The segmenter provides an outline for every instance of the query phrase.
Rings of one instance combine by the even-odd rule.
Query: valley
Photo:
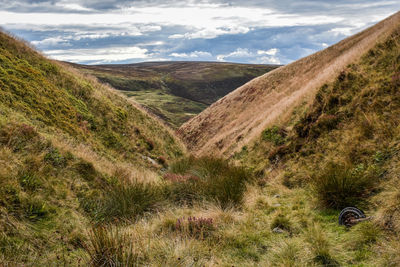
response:
[[[79,65],[49,59],[23,41],[2,31],[0,37],[0,266],[331,266],[400,266],[400,260],[400,101],[400,11],[376,24],[327,48],[285,66],[198,62],[153,62],[123,65]],[[349,227],[337,224],[340,211],[349,206],[360,208],[370,219]]]
[[[257,77],[280,66],[278,65],[260,65],[208,62],[154,62],[131,64],[126,65],[122,64],[118,65],[71,65],[86,73],[94,76],[100,81],[108,84],[122,92],[144,106],[149,112],[153,113],[172,127],[176,128],[205,109],[207,107],[236,88]]]

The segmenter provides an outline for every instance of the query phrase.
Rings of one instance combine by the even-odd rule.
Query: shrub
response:
[[[134,181],[133,182],[127,181],[115,181],[107,186],[102,197],[98,201],[94,213],[95,221],[100,222],[111,221],[128,220],[133,220],[146,213],[156,211],[160,206],[162,199],[162,191],[160,187],[152,184],[145,184]]]
[[[377,173],[375,168],[366,169],[363,164],[353,167],[349,167],[345,165],[332,162],[329,162],[325,167],[312,177],[312,187],[322,205],[328,207],[340,209],[349,206],[353,206],[363,201],[367,198],[374,188],[377,180],[376,173]]]
[[[243,169],[235,167],[213,178],[209,178],[203,187],[204,193],[207,198],[214,200],[220,204],[224,208],[225,208],[231,205],[237,205],[241,204],[246,188],[246,183],[247,173]]]
[[[135,253],[133,240],[127,234],[123,234],[117,230],[119,228],[101,226],[101,227],[93,227],[89,233],[89,243],[84,246],[85,250],[88,254],[90,258],[90,265],[95,266],[137,266],[139,262],[140,258],[137,253]]]
[[[224,208],[233,205],[237,205],[241,204],[246,187],[246,182],[252,179],[251,173],[243,167],[234,166],[222,159],[208,157],[196,158],[191,157],[182,160],[176,163],[172,164],[170,170],[172,174],[165,175],[169,180],[176,180],[169,185],[169,193],[171,198],[180,203],[191,203],[197,199],[201,199],[215,202],[219,204]]]
[[[177,161],[172,163],[170,167],[170,172],[173,173],[180,174],[184,174],[189,171],[189,169],[193,166],[195,159],[194,157],[190,156],[191,157],[186,157]]]
[[[195,202],[203,198],[199,183],[192,179],[187,179],[185,180],[172,180],[172,183],[166,185],[165,190],[165,197],[169,200],[176,204],[181,205],[191,205]],[[170,174],[173,175],[175,174]]]
[[[287,134],[285,130],[280,128],[276,126],[271,127],[273,128],[269,128],[263,131],[262,136],[263,140],[270,142],[277,146],[282,145],[285,141],[286,136]]]

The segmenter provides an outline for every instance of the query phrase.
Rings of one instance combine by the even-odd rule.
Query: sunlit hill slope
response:
[[[357,60],[378,42],[385,39],[393,31],[400,21],[400,14],[397,14],[360,33],[346,39],[324,50],[268,73],[251,81],[219,100],[204,111],[180,127],[179,132],[189,149],[198,155],[207,154],[225,154],[230,155],[259,135],[268,126],[280,121],[285,121],[293,109],[304,102],[309,103],[314,96],[318,88],[327,82],[331,81],[349,64]]]

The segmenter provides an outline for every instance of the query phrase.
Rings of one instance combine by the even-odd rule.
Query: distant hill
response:
[[[377,43],[388,37],[399,23],[400,14],[396,14],[372,27],[342,41],[326,49],[270,72],[249,82],[217,101],[204,111],[181,126],[179,130],[180,135],[186,143],[189,149],[198,155],[207,154],[221,154],[230,155],[260,135],[262,131],[271,125],[285,122],[295,108],[301,105],[308,105],[315,95],[317,91],[323,84],[332,81],[347,65],[356,61]]]
[[[266,73],[280,66],[277,65],[258,65],[211,62],[148,62],[146,63],[111,65],[98,65],[92,66],[72,64],[75,67],[98,78],[102,82],[107,83],[131,97],[172,126],[177,127],[203,110],[208,106],[219,99],[250,80]]]

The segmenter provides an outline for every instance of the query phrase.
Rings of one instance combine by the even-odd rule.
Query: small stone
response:
[[[278,198],[282,197],[278,194],[274,195],[274,198]]]
[[[276,227],[272,230],[272,232],[277,233],[284,233],[284,230],[280,229],[282,228]]]

